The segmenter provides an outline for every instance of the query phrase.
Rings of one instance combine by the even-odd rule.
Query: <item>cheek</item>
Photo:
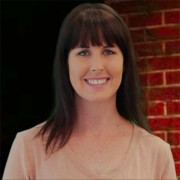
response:
[[[72,77],[75,76],[78,72],[78,64],[75,62],[77,61],[75,61],[71,59],[70,59],[68,63],[69,67],[69,71],[70,77],[74,78]]]
[[[118,79],[122,77],[123,69],[123,62],[121,61],[117,63],[114,63],[111,67],[110,65],[110,70],[113,74],[115,78],[119,78]]]
[[[69,69],[70,81],[73,82],[80,81],[78,80],[83,79],[84,74],[85,74],[87,68],[81,63],[73,62],[69,61]]]
[[[113,80],[112,78],[113,81],[112,82],[115,89],[116,87],[116,91],[118,89],[121,84],[122,80],[123,68],[123,62],[122,61],[117,63],[116,63],[112,66],[111,67],[112,76]]]

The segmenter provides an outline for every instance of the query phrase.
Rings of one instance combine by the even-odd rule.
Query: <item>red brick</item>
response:
[[[140,82],[142,86],[147,86],[148,85],[147,78],[147,74],[140,74],[139,77]]]
[[[159,137],[165,141],[166,141],[165,137],[165,133],[163,132],[154,132],[153,134]]]
[[[139,72],[143,72],[147,70],[147,64],[145,59],[138,59],[137,63],[137,67]]]
[[[120,2],[116,2],[110,3],[110,6],[115,9],[118,13],[122,14],[126,13],[139,12],[144,12],[143,9],[145,9],[145,5],[143,1],[139,2],[141,1],[124,1]]]
[[[161,55],[163,54],[163,50],[162,43],[140,43],[142,44],[137,44],[135,45],[135,49],[138,55],[139,56],[143,56],[141,57],[146,56],[152,56]]]
[[[173,155],[174,161],[180,161],[180,148],[176,147],[175,148],[171,148],[172,153]]]
[[[168,132],[168,143],[172,145],[180,145],[180,131],[178,132]]]
[[[145,86],[149,86],[162,85],[163,83],[163,73],[161,72],[157,72],[159,73],[152,73],[140,74],[140,80],[142,85]]]
[[[178,25],[174,26],[163,27],[153,28],[149,28],[145,31],[146,33],[146,39],[149,40],[160,40],[175,39],[179,38],[180,34],[180,29]]]
[[[179,23],[180,21],[180,10],[178,11],[165,12],[165,23]]]
[[[130,1],[114,2],[110,3],[110,6],[114,8],[116,10],[121,14],[126,13],[132,13],[136,12],[140,13],[145,12],[149,12],[159,10],[171,9],[180,7],[180,4],[178,0],[157,0],[159,1],[151,0],[148,0],[144,1]]]
[[[180,176],[180,163],[176,162],[178,163],[175,163],[176,173],[177,176]]]
[[[167,107],[166,105],[167,109],[167,113],[168,115],[171,114],[180,114],[180,101],[176,102],[167,102]]]
[[[147,5],[149,8],[149,9],[153,11],[160,10],[170,9],[179,8],[180,6],[179,0],[157,0],[159,1],[151,0],[147,0]]]
[[[178,84],[179,83],[180,85],[180,71],[174,71],[172,72],[166,72],[166,84]]]
[[[179,100],[180,98],[180,87],[158,87],[156,88],[150,88],[146,89],[146,90],[145,94],[147,99],[152,101],[155,100]]]
[[[158,57],[160,58],[156,57],[150,58],[146,60],[147,62],[147,68],[149,69],[146,69],[150,71],[153,70],[158,70],[173,69],[179,69],[180,67],[180,57],[176,56],[172,57],[168,56],[170,57]]]
[[[162,102],[148,102],[147,113],[147,115],[164,115],[164,103]]]
[[[161,25],[162,23],[162,14],[161,12],[158,12],[154,13],[142,14],[138,15],[140,14],[136,15],[129,15],[128,22],[129,22],[129,26],[132,27],[150,26],[155,25]]]
[[[143,42],[145,39],[145,33],[143,29],[140,29],[136,30],[130,30],[131,35],[134,42]]]
[[[161,118],[155,117],[157,118],[149,118],[149,122],[151,127],[153,131],[160,130],[167,130],[165,131],[174,130],[179,130],[180,128],[180,117],[173,117],[165,118],[167,117]]]
[[[165,48],[166,54],[173,54],[180,53],[180,40],[175,40],[177,41],[170,41],[165,43]]]

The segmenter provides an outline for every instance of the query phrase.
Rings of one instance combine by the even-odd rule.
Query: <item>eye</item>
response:
[[[111,50],[107,49],[105,49],[103,53],[105,55],[110,55],[115,54],[115,52]]]
[[[87,50],[82,50],[84,51],[80,51],[78,54],[78,55],[83,56],[88,56],[89,55],[89,51]]]

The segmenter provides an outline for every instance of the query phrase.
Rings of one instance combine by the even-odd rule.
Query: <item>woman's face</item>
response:
[[[91,44],[87,47],[82,47],[78,46],[71,50],[68,57],[69,71],[70,81],[76,93],[76,97],[89,101],[94,102],[107,100],[112,98],[116,98],[116,92],[119,87],[121,83],[122,76],[123,70],[123,56],[120,49],[115,44],[112,48],[104,44],[101,46],[92,46]]]

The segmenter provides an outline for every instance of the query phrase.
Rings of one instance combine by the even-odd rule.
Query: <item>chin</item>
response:
[[[109,95],[109,97],[106,93],[106,95],[101,95],[93,96],[95,95],[80,97],[85,101],[86,101],[94,103],[99,103],[109,101],[116,99],[115,93],[114,95]]]

